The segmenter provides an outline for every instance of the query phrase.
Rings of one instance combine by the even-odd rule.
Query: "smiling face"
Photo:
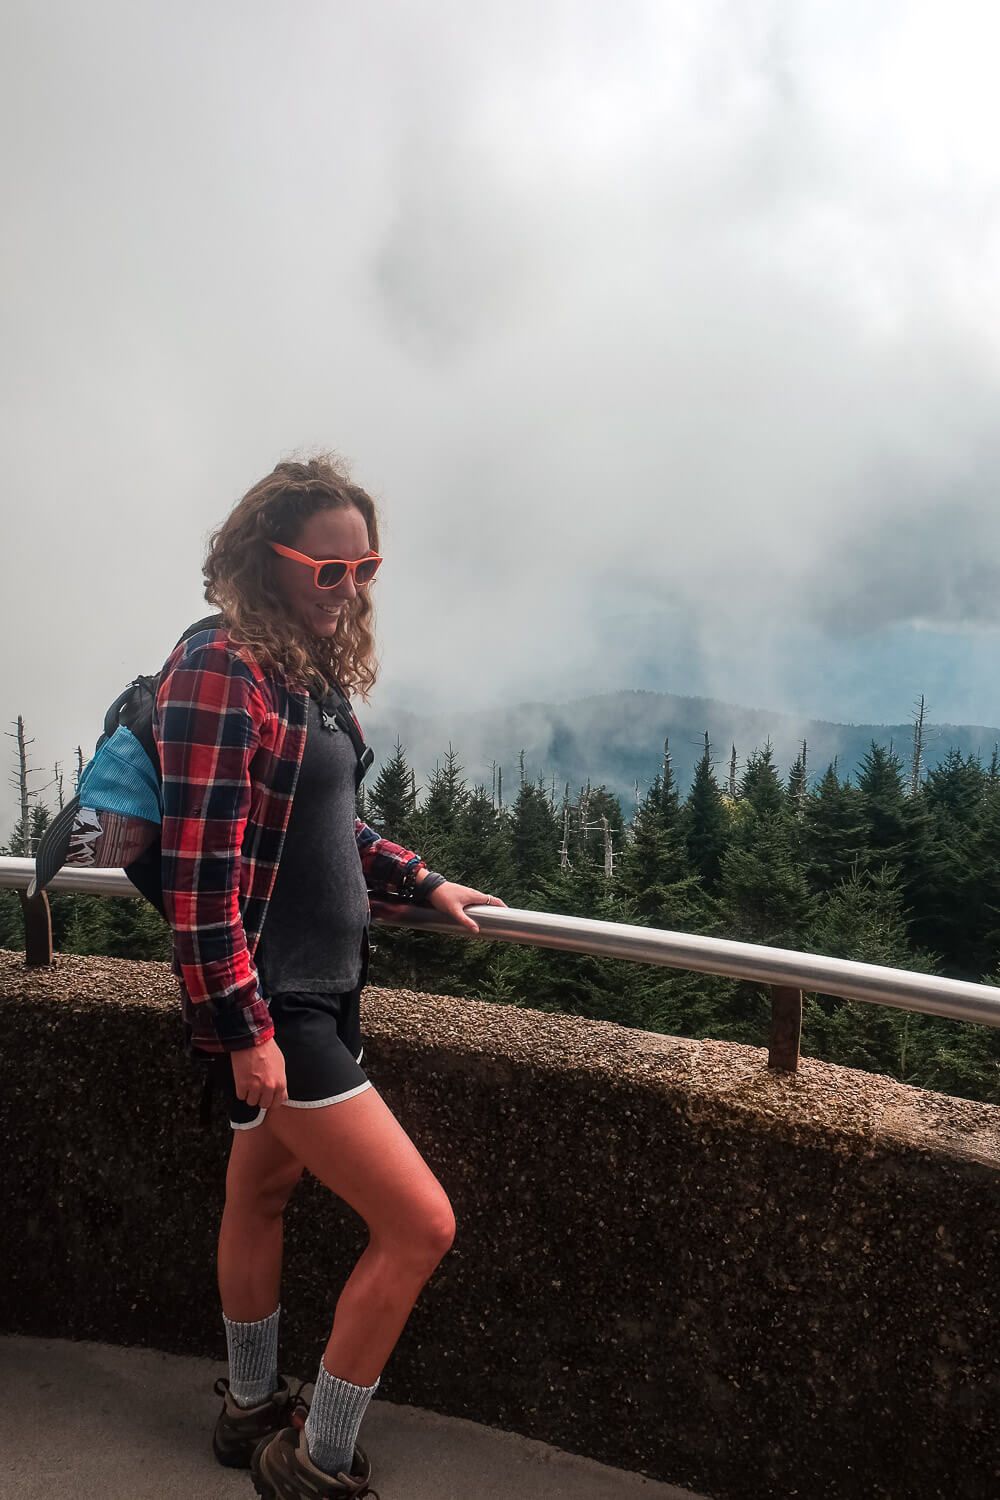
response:
[[[345,607],[357,597],[357,590],[349,572],[334,588],[323,589],[316,587],[314,570],[298,562],[274,554],[275,575],[278,592],[289,613],[313,634],[320,637],[332,637]],[[365,519],[352,504],[341,508],[328,508],[311,515],[287,545],[293,549],[317,560],[335,559],[352,560],[365,556],[371,551]]]

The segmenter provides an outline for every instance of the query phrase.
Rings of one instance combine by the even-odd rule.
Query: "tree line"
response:
[[[420,790],[401,743],[358,799],[358,814],[387,837],[414,849],[449,878],[501,896],[511,906],[730,938],[996,984],[1000,983],[1000,766],[996,750],[988,767],[954,749],[928,773],[904,765],[893,749],[872,743],[853,781],[839,776],[835,762],[810,786],[805,747],[784,776],[769,744],[752,752],[739,775],[734,752],[720,782],[708,734],[689,791],[680,797],[668,742],[652,785],[625,817],[620,799],[605,786],[586,785],[557,799],[550,784],[526,777],[522,753],[514,798],[504,803],[502,774],[490,786],[469,785],[452,746]],[[675,1035],[765,1044],[770,1010],[769,994],[758,984],[513,944],[450,938],[379,924],[374,929],[370,983],[568,1012]],[[805,996],[803,1052],[829,1061],[890,1075],[910,1084],[1000,1103],[1000,1031],[815,994]],[[162,959],[169,956],[169,930],[145,901],[51,894],[55,946],[65,952]],[[38,796],[23,811],[4,853],[25,853],[33,847],[53,814]],[[23,947],[20,907],[15,892],[0,892],[0,947]]]

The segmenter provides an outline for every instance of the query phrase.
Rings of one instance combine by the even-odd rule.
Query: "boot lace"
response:
[[[335,1491],[330,1489],[327,1493],[329,1500],[348,1500],[348,1497],[369,1497],[369,1500],[380,1500],[378,1492],[372,1489],[366,1481],[349,1476],[341,1472],[334,1476],[338,1487]]]
[[[311,1402],[301,1394],[305,1387],[315,1383],[309,1380],[302,1380],[293,1392],[290,1387],[282,1403],[286,1407],[289,1424],[299,1428],[304,1427]],[[230,1381],[224,1377],[219,1377],[214,1383],[215,1395],[223,1396],[230,1390]]]
[[[302,1380],[294,1393],[290,1393],[288,1403],[288,1417],[290,1424],[299,1429],[303,1428],[312,1402],[301,1395],[303,1390],[308,1385],[314,1385],[314,1381]]]

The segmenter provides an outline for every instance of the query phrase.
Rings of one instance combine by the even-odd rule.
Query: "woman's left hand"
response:
[[[468,906],[483,905],[504,908],[508,905],[496,895],[490,895],[454,882],[445,881],[431,892],[425,904],[433,907],[443,913],[454,917],[463,925],[478,933],[480,928],[474,919],[465,914],[464,908]]]

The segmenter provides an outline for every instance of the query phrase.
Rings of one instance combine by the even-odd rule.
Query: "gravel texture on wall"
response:
[[[727,1500],[997,1500],[1000,1479],[1000,1109],[916,1091],[888,1080],[806,1060],[796,1077],[769,1074],[761,1050],[670,1038],[581,1018],[371,986],[364,996],[365,1069],[448,1192],[459,1224],[455,1244],[425,1288],[383,1375],[379,1396],[480,1421]],[[26,970],[22,955],[0,952],[0,1330],[66,1336],[226,1357],[213,1260],[231,1132],[219,1108],[207,1133],[198,1124],[198,1081],[182,1051],[175,983],[167,965],[63,956],[49,969]],[[280,1367],[291,1375],[314,1376],[340,1289],[368,1237],[359,1215],[307,1176],[287,1212]]]

